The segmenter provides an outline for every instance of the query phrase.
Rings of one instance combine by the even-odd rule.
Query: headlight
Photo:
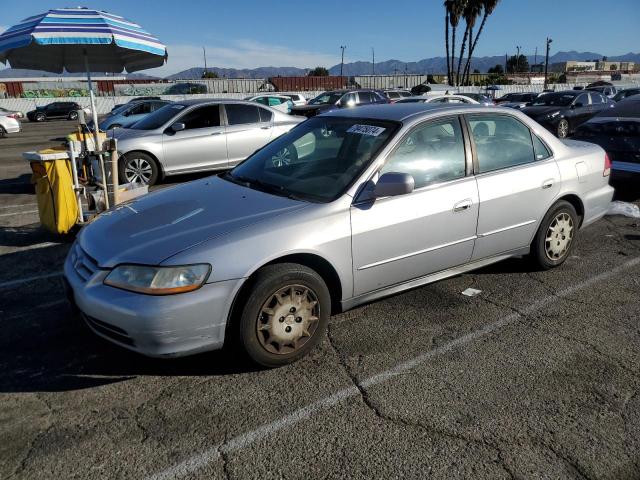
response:
[[[207,264],[164,267],[137,265],[120,265],[113,269],[104,280],[104,284],[117,288],[152,295],[165,295],[183,293],[195,290],[202,286],[210,274],[211,266]]]

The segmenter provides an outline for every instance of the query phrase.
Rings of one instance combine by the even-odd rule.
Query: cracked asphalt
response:
[[[291,366],[270,371],[256,368],[231,351],[216,352],[175,360],[148,359],[116,347],[85,331],[67,307],[58,275],[71,241],[40,230],[27,167],[19,152],[48,145],[71,128],[69,122],[26,124],[22,134],[0,141],[0,311],[3,329],[0,348],[0,478],[144,478],[273,479],[376,478],[491,479],[640,479],[640,220],[611,216],[580,232],[573,254],[561,268],[542,273],[521,257],[372,303],[331,318],[325,341],[311,355]],[[633,177],[612,179],[621,199],[640,204],[640,183]],[[460,295],[469,286],[482,291],[475,298]]]

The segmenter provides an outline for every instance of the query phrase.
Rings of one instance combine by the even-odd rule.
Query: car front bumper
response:
[[[103,282],[109,271],[97,269],[92,273],[87,273],[70,252],[64,264],[64,275],[68,298],[94,333],[125,348],[153,357],[176,357],[222,348],[228,316],[236,292],[242,280],[231,280],[206,284],[196,291],[176,295],[158,296],[140,294],[106,286]]]

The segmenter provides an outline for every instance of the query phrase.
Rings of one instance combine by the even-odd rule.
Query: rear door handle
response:
[[[220,135],[223,133],[221,132],[214,132],[210,134],[213,136],[216,135]]]
[[[259,128],[264,129],[266,130],[271,128],[271,126],[263,126]]]
[[[548,179],[550,180],[546,180],[542,185],[542,189],[547,189],[552,187],[554,183],[553,179]]]
[[[468,209],[472,206],[472,201],[471,199],[467,199],[459,202],[455,204],[453,208],[453,212],[455,213],[467,210]]]

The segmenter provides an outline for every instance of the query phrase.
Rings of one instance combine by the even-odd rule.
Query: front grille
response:
[[[80,278],[86,282],[99,270],[97,261],[90,256],[81,248],[77,242],[73,246],[71,253],[71,261],[75,271]]]
[[[118,327],[94,318],[85,314],[81,314],[88,325],[98,332],[119,343],[131,346],[135,346],[135,342],[128,334],[125,330]]]

